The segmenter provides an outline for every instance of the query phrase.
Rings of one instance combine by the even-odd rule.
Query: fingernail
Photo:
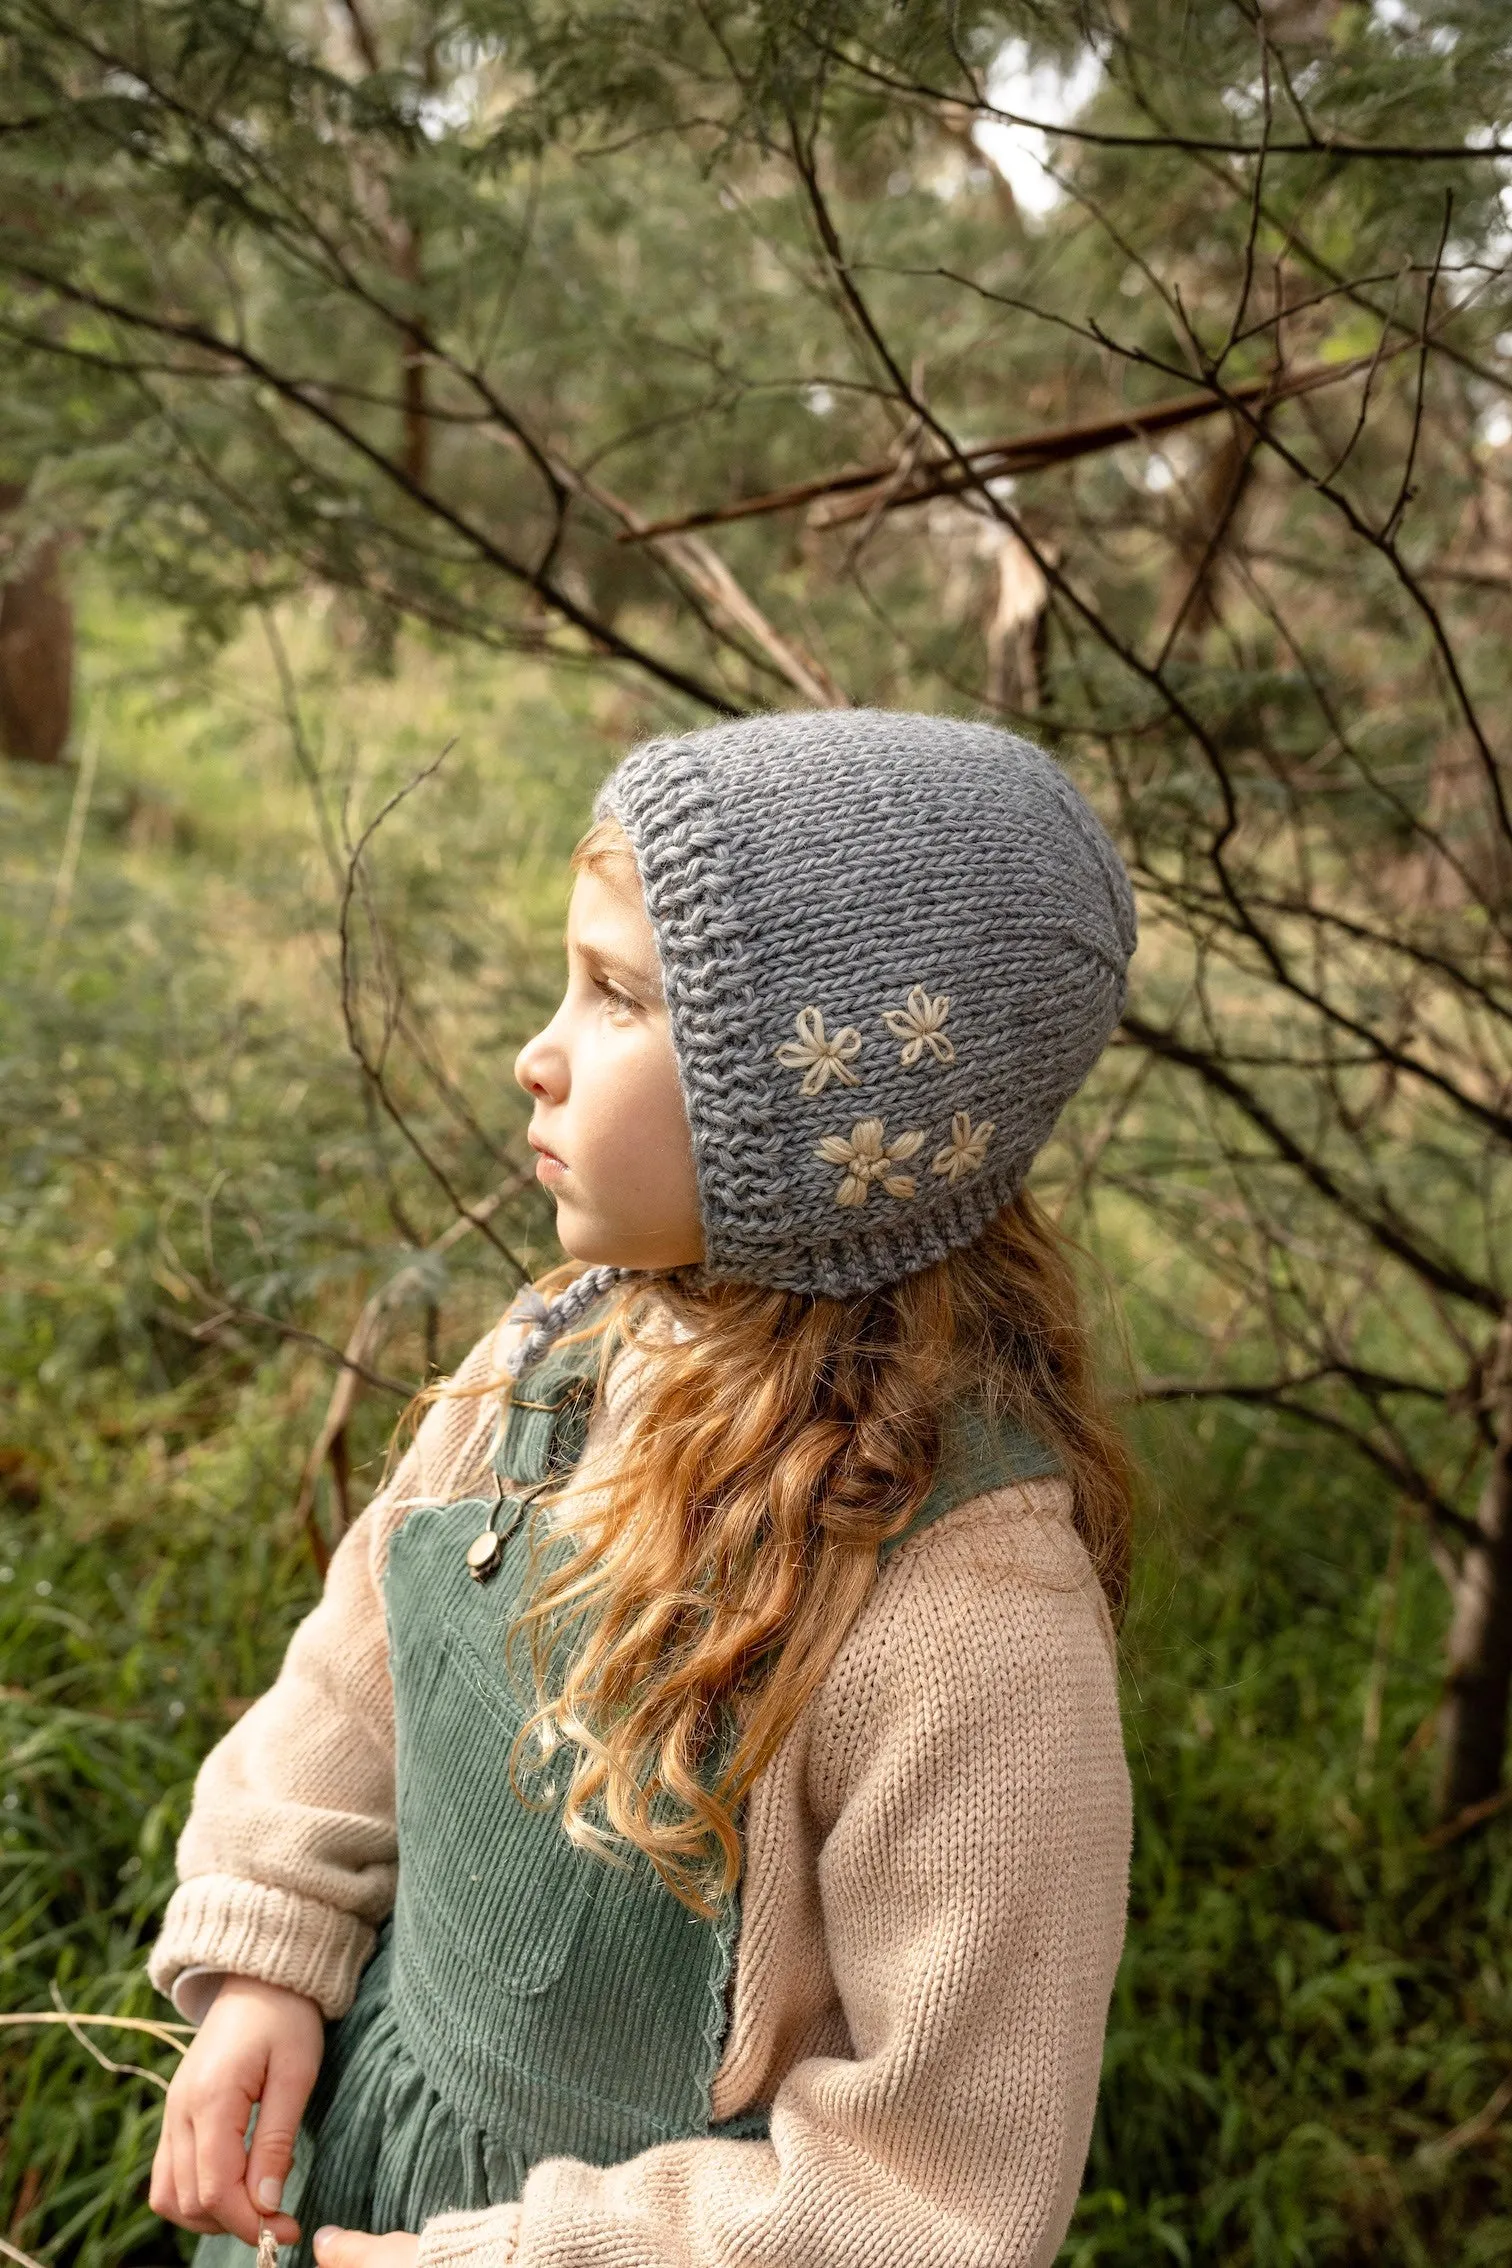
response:
[[[335,2237],[340,2231],[333,2225],[327,2225],[316,2231],[313,2240],[313,2244],[318,2258],[325,2247],[327,2240]]]
[[[257,2197],[259,2205],[269,2211],[276,2210],[280,2204],[283,2184],[278,2178],[269,2175],[262,2178],[258,2184]]]

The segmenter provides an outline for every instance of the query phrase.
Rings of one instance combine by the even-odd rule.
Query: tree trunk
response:
[[[49,764],[60,762],[70,728],[73,655],[73,619],[60,574],[61,543],[51,538],[32,551],[21,573],[0,583],[0,748],[12,759]],[[14,484],[0,484],[0,514],[15,508],[25,491]]]
[[[1447,1689],[1442,1713],[1438,1803],[1441,1816],[1451,1818],[1494,1795],[1501,1787],[1508,1730],[1509,1697],[1512,1693],[1512,1313],[1508,1313],[1499,1326],[1486,1380],[1486,1403],[1492,1419],[1495,1446],[1476,1514],[1478,1541],[1468,1548],[1456,1587],[1447,1658]]]

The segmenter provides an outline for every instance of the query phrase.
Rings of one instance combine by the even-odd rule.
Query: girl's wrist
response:
[[[226,1971],[203,1964],[189,1967],[179,1972],[173,1983],[171,1997],[176,2012],[188,2022],[197,2027],[202,2024],[228,1975]]]

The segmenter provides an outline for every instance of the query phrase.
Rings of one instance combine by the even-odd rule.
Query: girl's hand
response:
[[[298,2223],[276,2209],[292,2162],[295,2135],[321,2062],[324,2024],[317,2003],[291,1991],[249,1979],[229,1976],[220,1988],[169,2087],[149,2191],[150,2205],[161,2216],[199,2233],[230,2233],[254,2248],[265,2224],[284,2245],[298,2240]],[[245,2130],[254,2104],[260,2107],[250,2149],[244,2149]]]
[[[411,2234],[395,2234],[379,2237],[360,2232],[327,2227],[315,2232],[314,2249],[317,2268],[414,2268],[418,2257],[419,2238]]]

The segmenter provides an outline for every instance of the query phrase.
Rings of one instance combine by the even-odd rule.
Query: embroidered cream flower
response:
[[[931,997],[924,986],[914,986],[903,1008],[883,1011],[883,1019],[895,1037],[906,1042],[900,1053],[901,1065],[908,1067],[918,1063],[927,1049],[937,1062],[947,1065],[955,1060],[955,1046],[944,1030],[951,1004],[949,995]]]
[[[847,1168],[834,1198],[839,1205],[851,1207],[865,1204],[870,1185],[876,1180],[891,1197],[910,1200],[917,1193],[914,1176],[895,1172],[895,1167],[916,1155],[926,1138],[922,1129],[906,1130],[888,1143],[882,1118],[869,1118],[856,1122],[849,1137],[834,1135],[822,1139],[814,1154],[825,1162]]]
[[[777,1046],[775,1056],[785,1067],[806,1072],[799,1091],[810,1098],[821,1093],[832,1076],[843,1085],[858,1086],[859,1076],[847,1067],[861,1053],[862,1037],[856,1027],[844,1026],[831,1037],[826,1035],[823,1016],[818,1007],[810,1006],[800,1011],[795,1021],[798,1039]]]
[[[974,1125],[968,1112],[959,1112],[952,1115],[950,1140],[938,1149],[931,1162],[931,1172],[948,1179],[952,1186],[960,1179],[980,1169],[984,1162],[988,1142],[994,1131],[994,1122],[984,1121]]]

